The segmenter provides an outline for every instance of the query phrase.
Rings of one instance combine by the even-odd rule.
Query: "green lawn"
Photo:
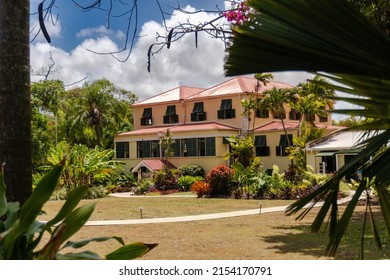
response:
[[[282,212],[246,216],[213,220],[173,223],[104,226],[84,226],[71,240],[78,240],[104,236],[121,236],[127,244],[135,241],[160,244],[141,259],[176,259],[180,260],[203,259],[209,260],[234,259],[254,260],[261,259],[294,260],[308,260],[329,259],[324,255],[327,242],[327,233],[325,229],[318,233],[311,233],[310,225],[319,209],[314,209],[303,221],[296,221],[295,217],[287,216]],[[140,218],[139,208],[142,207],[145,218],[175,216],[234,211],[239,210],[259,208],[259,200],[212,199],[201,199],[190,197],[163,197],[148,197],[126,198],[107,197],[100,200],[95,212],[90,220],[119,219],[129,219]],[[358,255],[364,206],[359,206],[355,214],[339,249],[335,259],[356,259]],[[369,228],[366,235],[365,250],[365,259],[386,259],[390,254],[389,247],[390,243],[385,231],[384,223],[380,219],[381,232],[384,244],[384,253],[380,252],[376,249]],[[102,243],[93,243],[84,248],[104,255],[120,245],[113,241]],[[52,217],[64,202],[52,201],[45,206],[47,217]],[[288,205],[292,201],[262,201],[264,207],[270,207],[280,205]],[[379,209],[375,206],[376,215],[380,218]]]

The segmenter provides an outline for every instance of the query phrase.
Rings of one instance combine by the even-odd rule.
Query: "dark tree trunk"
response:
[[[4,164],[4,175],[7,188],[7,197],[9,201],[19,201],[22,205],[30,195],[32,190],[31,140],[31,115],[30,92],[30,74],[29,51],[29,0],[14,1],[10,0],[1,0],[0,3],[0,163]]]

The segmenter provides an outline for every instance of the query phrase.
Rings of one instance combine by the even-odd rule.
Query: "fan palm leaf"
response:
[[[260,72],[299,70],[315,72],[333,81],[333,85],[324,85],[332,89],[348,93],[349,97],[337,97],[333,99],[342,100],[361,107],[361,109],[337,111],[352,115],[358,115],[371,119],[358,127],[370,131],[378,131],[375,135],[365,139],[362,143],[364,149],[350,162],[338,170],[337,174],[315,192],[291,205],[287,211],[289,215],[301,212],[298,218],[302,218],[309,212],[316,201],[323,200],[324,203],[312,225],[313,231],[318,231],[329,214],[330,218],[328,253],[334,255],[345,232],[360,195],[372,185],[376,188],[387,230],[390,234],[390,195],[389,191],[390,179],[390,151],[389,147],[390,135],[390,40],[385,34],[364,17],[345,0],[249,0],[248,3],[255,11],[246,23],[233,27],[233,35],[225,65],[226,75],[237,75]],[[338,219],[337,195],[340,182],[344,176],[350,173],[356,164],[363,164],[363,178],[352,200]],[[377,237],[378,233],[375,223],[371,223],[376,241],[380,249],[380,241]],[[312,82],[321,86],[321,80]]]

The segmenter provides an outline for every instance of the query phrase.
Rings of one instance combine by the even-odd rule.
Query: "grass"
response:
[[[117,197],[108,197],[98,200],[97,207],[90,220],[113,220],[136,219],[140,218],[140,209],[142,206],[143,218],[156,218],[204,214],[235,211],[259,208],[260,201],[263,207],[269,207],[287,205],[293,201],[277,200],[266,200],[261,201],[257,200],[233,199],[201,199],[194,197],[179,197],[173,196],[154,196],[128,197],[121,198]],[[41,217],[45,220],[52,218],[59,210],[64,201],[50,201],[45,205],[44,210],[47,214]],[[85,204],[96,200],[85,200],[80,204]]]
[[[326,230],[316,233],[311,233],[310,226],[318,210],[314,209],[303,221],[296,221],[294,217],[286,216],[281,212],[212,220],[176,223],[103,226],[84,226],[71,240],[78,240],[104,236],[121,236],[128,243],[139,241],[147,243],[156,243],[160,245],[141,259],[186,260],[198,259],[213,260],[233,259],[254,260],[266,259],[289,260],[307,260],[330,259],[324,255],[327,242],[327,235]],[[128,218],[133,215],[139,219],[139,207],[143,206],[145,210],[150,209],[149,217],[173,216],[199,213],[211,213],[217,211],[221,212],[257,208],[259,201],[251,200],[179,198],[170,197],[152,198],[144,197],[140,198],[105,198],[100,201],[92,219],[113,219]],[[339,249],[336,259],[357,259],[360,241],[362,214],[365,207],[358,207],[347,233]],[[384,253],[378,252],[375,247],[368,231],[365,249],[365,259],[382,259],[389,257],[389,239],[384,239],[385,248]],[[113,241],[102,243],[93,243],[84,248],[104,255],[120,245]],[[60,202],[50,202],[46,209],[51,216],[60,206]],[[263,201],[263,207],[288,204],[292,201]],[[131,206],[137,214],[129,215]],[[382,226],[382,234],[386,230]]]

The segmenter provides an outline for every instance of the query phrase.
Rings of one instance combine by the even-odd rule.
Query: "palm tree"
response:
[[[286,136],[288,146],[292,146],[291,145],[285,125],[284,120],[286,116],[286,111],[284,105],[289,103],[292,99],[291,93],[289,90],[272,88],[272,89],[264,92],[264,97],[258,102],[258,106],[259,110],[269,110],[273,114],[275,118],[280,119],[284,132]]]
[[[86,127],[92,128],[95,134],[95,142],[93,146],[97,145],[99,147],[112,148],[113,138],[115,134],[124,129],[129,127],[132,122],[132,115],[129,106],[131,100],[119,100],[120,95],[130,95],[130,93],[117,89],[109,80],[98,80],[90,84],[85,84],[83,88],[75,90],[80,91],[80,101],[78,101],[77,115],[75,117],[72,126],[74,129],[79,131]]]
[[[302,210],[307,203],[323,199],[324,203],[312,225],[312,231],[318,231],[329,213],[330,217],[328,253],[334,255],[344,234],[361,194],[372,186],[375,187],[388,233],[390,233],[390,196],[389,192],[390,178],[390,150],[389,146],[390,136],[390,58],[388,54],[390,49],[390,41],[385,32],[380,30],[356,10],[345,0],[303,0],[299,1],[285,0],[249,0],[248,3],[254,10],[249,21],[232,29],[234,33],[225,68],[228,75],[235,75],[267,71],[301,70],[319,73],[324,77],[337,83],[333,85],[326,85],[320,81],[315,84],[322,85],[351,94],[353,97],[338,97],[333,99],[346,101],[352,104],[361,106],[361,109],[343,110],[342,114],[359,115],[373,121],[356,127],[373,132],[364,144],[364,149],[350,162],[344,166],[325,184],[310,195],[291,205],[286,213],[293,214],[303,210],[298,218],[304,217],[312,207]],[[342,178],[352,171],[353,167],[360,162],[363,163],[363,178],[346,209],[339,218],[337,199],[339,184]],[[372,227],[376,245],[381,249],[381,242],[374,221]],[[367,212],[373,220],[369,196],[367,196]],[[361,249],[360,257],[364,257]]]
[[[256,98],[254,99],[251,95],[249,99],[245,99],[241,100],[241,104],[243,108],[243,112],[242,115],[247,117],[249,124],[251,121],[253,116],[252,132],[251,130],[251,132],[253,140],[254,140],[254,133],[256,121],[256,111],[258,108],[258,104],[260,100],[259,97],[259,92],[261,87],[261,83],[264,87],[273,79],[273,75],[269,73],[257,73],[253,76],[257,81],[255,89],[256,93]]]

